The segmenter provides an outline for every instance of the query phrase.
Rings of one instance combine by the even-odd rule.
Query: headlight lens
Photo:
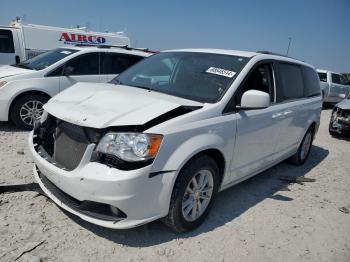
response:
[[[6,84],[8,83],[5,81],[0,81],[0,88],[1,88]]]
[[[337,117],[337,111],[338,110],[334,109],[332,115],[333,120],[335,120]]]
[[[146,160],[154,158],[158,152],[162,141],[163,137],[162,135],[153,134],[135,133],[107,133],[100,141],[97,147],[97,151],[101,153],[107,154],[114,155],[123,160],[133,162]]]

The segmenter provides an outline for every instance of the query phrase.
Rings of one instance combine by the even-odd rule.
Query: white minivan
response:
[[[188,49],[162,52],[142,61],[125,71],[109,84],[79,83],[54,97],[44,106],[45,112],[41,120],[37,122],[29,138],[29,148],[35,162],[34,175],[41,188],[57,205],[87,221],[101,226],[118,229],[132,228],[160,218],[175,231],[180,232],[190,230],[199,226],[207,215],[218,192],[257,174],[286,159],[296,164],[303,164],[309,155],[312,143],[319,126],[322,101],[321,92],[317,74],[313,67],[301,61],[273,54],[211,49]]]
[[[94,47],[90,46],[73,46],[68,48],[58,48],[42,54],[18,64],[0,67],[0,121],[5,121],[12,120],[19,128],[26,129],[32,129],[35,120],[40,118],[43,111],[42,106],[53,96],[78,82],[89,82],[102,83],[110,81],[116,76],[127,68],[133,65],[142,59],[151,55],[150,53],[137,50],[128,50],[125,48],[116,48],[105,46]]]

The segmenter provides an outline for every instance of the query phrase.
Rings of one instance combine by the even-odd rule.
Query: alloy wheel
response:
[[[312,137],[311,132],[308,132],[305,137],[301,147],[300,156],[303,161],[307,156],[310,150],[312,139]]]
[[[182,202],[182,213],[185,220],[190,222],[194,221],[200,217],[204,213],[208,206],[212,197],[213,193],[213,188],[214,184],[213,175],[211,171],[207,170],[199,170],[196,174],[190,181],[186,188],[184,196]]]
[[[34,125],[35,121],[40,120],[44,110],[43,107],[43,103],[39,101],[35,100],[31,100],[23,104],[21,108],[20,109],[20,117],[23,122],[27,125],[31,126]]]

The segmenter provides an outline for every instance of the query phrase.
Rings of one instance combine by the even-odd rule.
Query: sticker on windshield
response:
[[[72,53],[69,51],[63,50],[65,51],[61,51],[60,53],[68,55]]]
[[[213,67],[211,67],[206,70],[207,74],[208,73],[214,74],[226,77],[231,78],[234,76],[235,76],[236,72],[231,71],[219,68]]]

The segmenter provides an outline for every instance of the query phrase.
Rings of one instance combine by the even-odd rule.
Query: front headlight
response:
[[[335,120],[336,120],[337,116],[337,109],[334,109],[332,113],[332,119]]]
[[[0,88],[1,88],[6,84],[8,83],[5,81],[0,81]]]
[[[101,153],[112,155],[114,155],[123,160],[132,162],[148,160],[154,158],[158,152],[159,149],[162,142],[163,136],[155,134],[133,133],[107,133],[101,140],[98,145],[96,150]]]

